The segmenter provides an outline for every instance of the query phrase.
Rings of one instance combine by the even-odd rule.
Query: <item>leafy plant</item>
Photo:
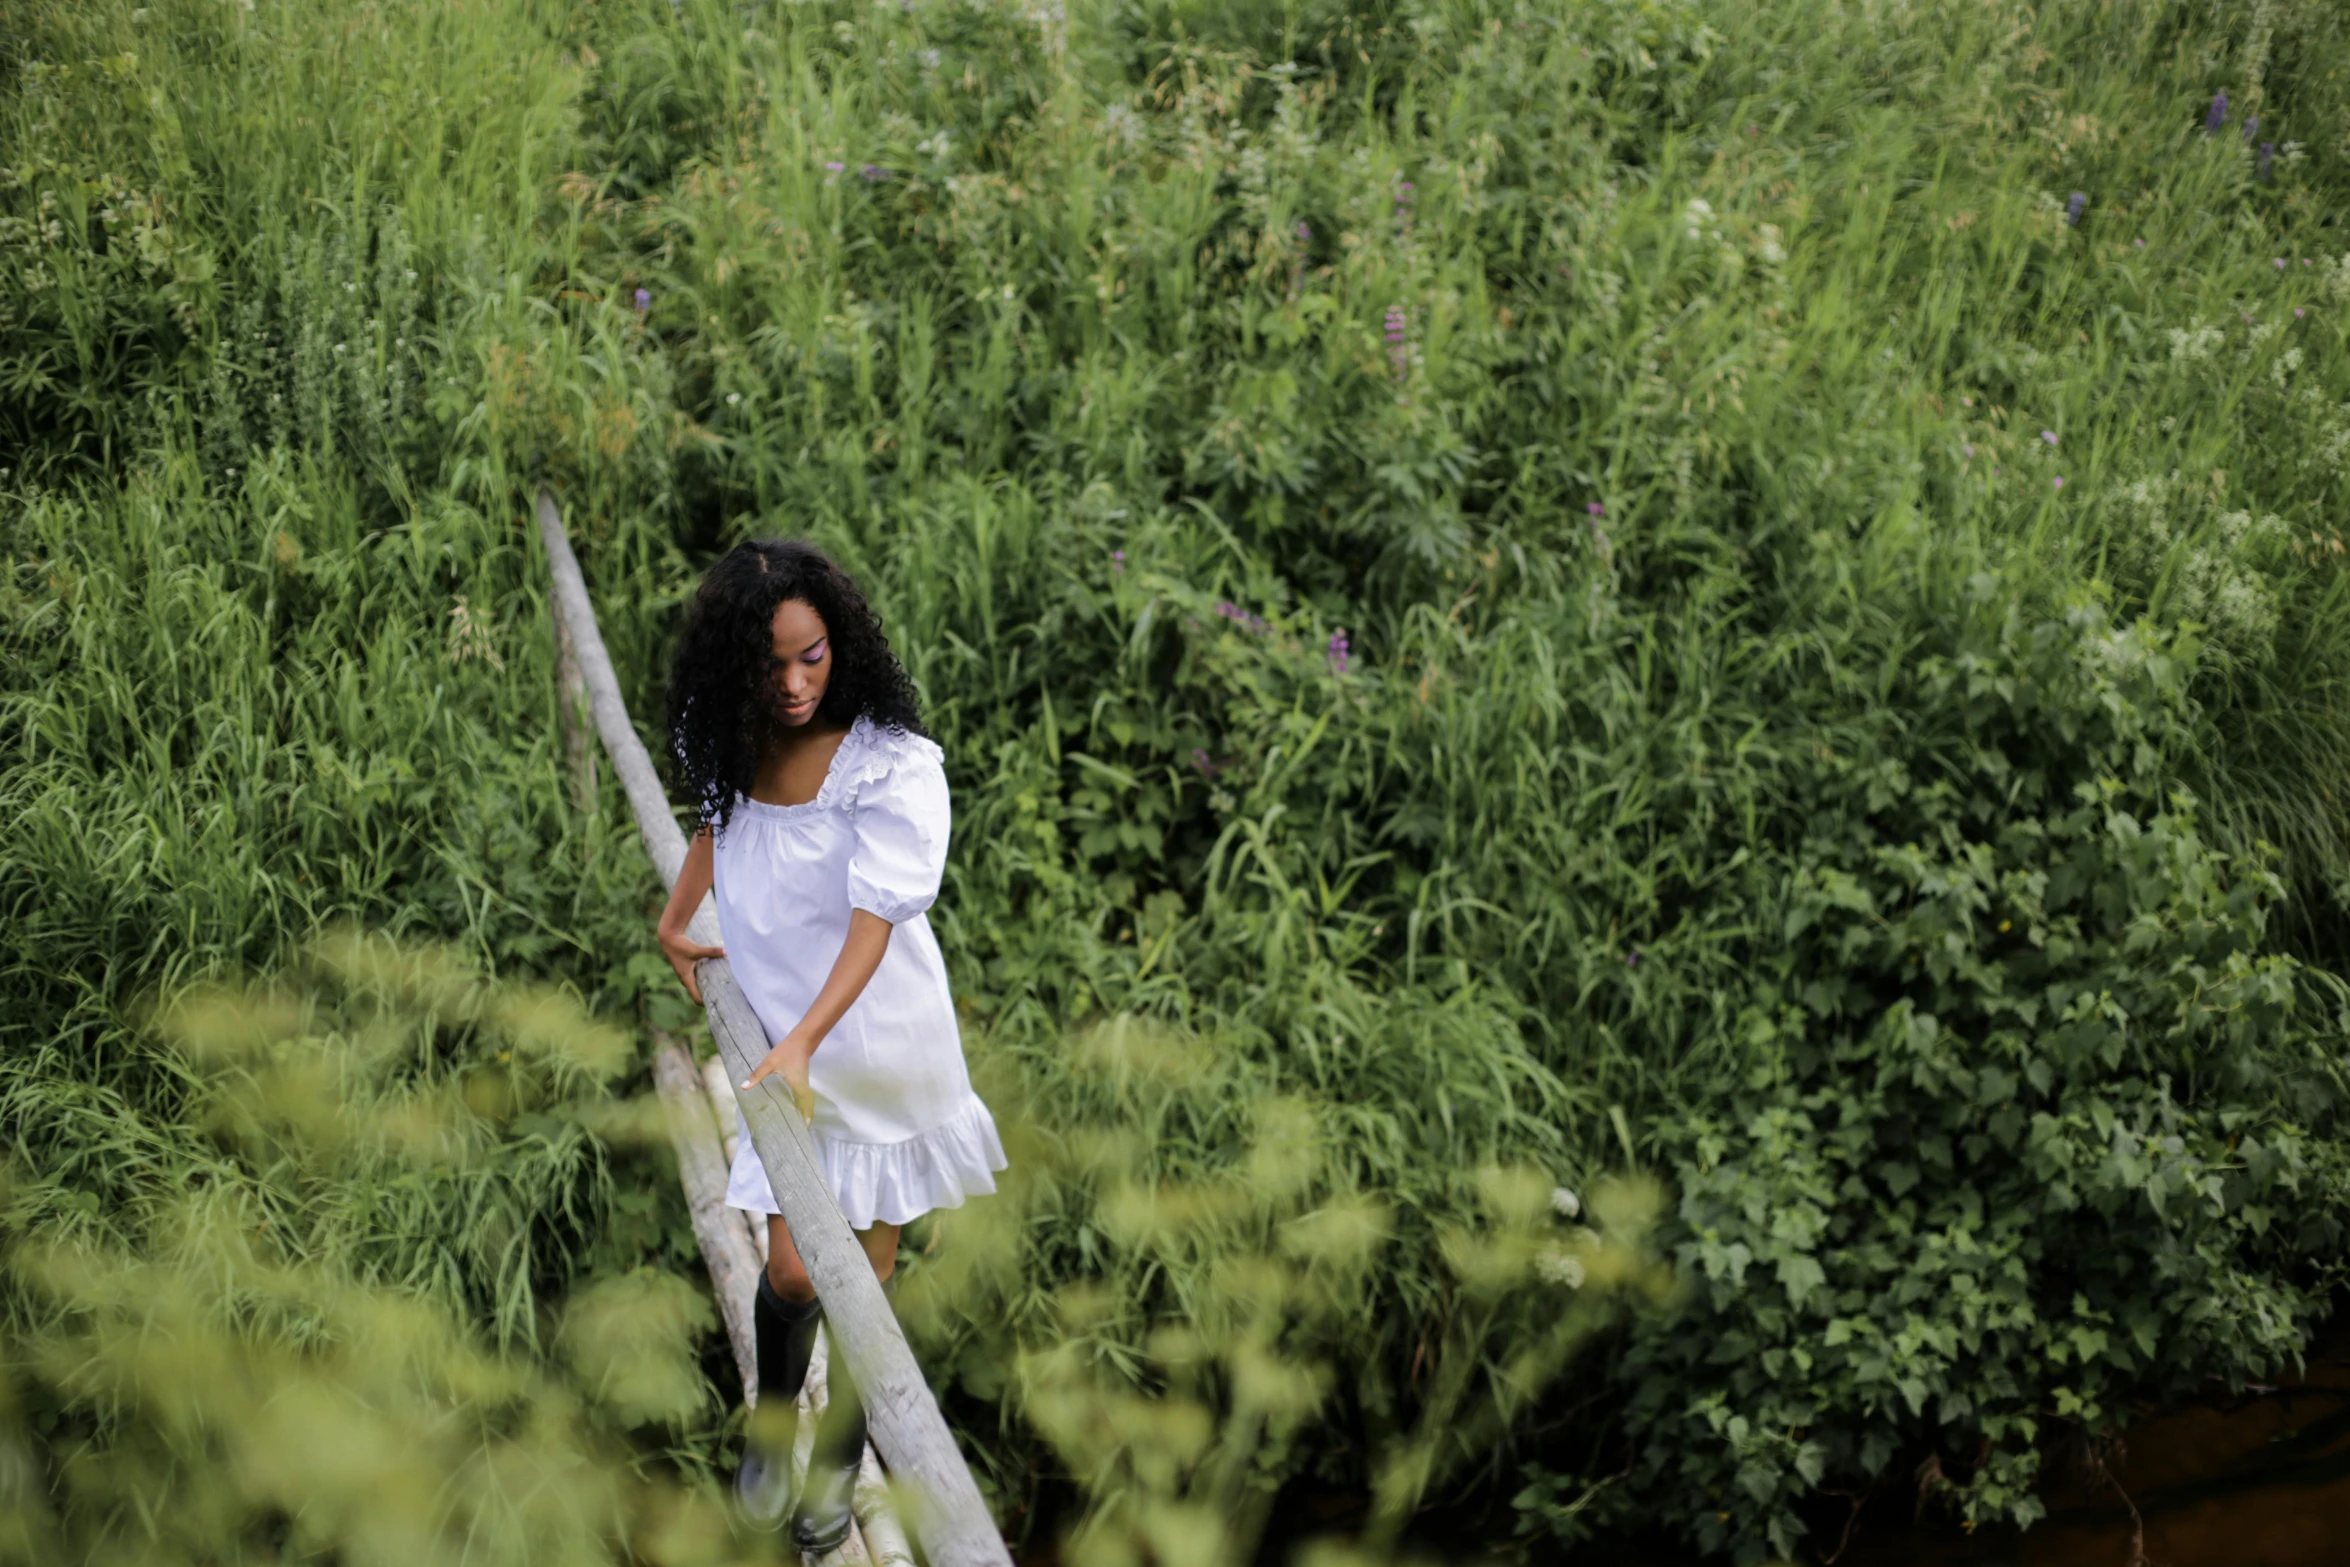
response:
[[[2043,1442],[2066,1422],[2098,1429],[2126,1420],[2131,1400],[2271,1375],[2293,1361],[2337,1274],[2328,1265],[2347,1192],[2339,1150],[2318,1133],[2342,1098],[2338,983],[2267,949],[2264,921],[2284,887],[2267,864],[2214,850],[2160,760],[2190,679],[2192,648],[2082,612],[2060,622],[1994,621],[1953,651],[1919,659],[1889,693],[1907,717],[1912,746],[1901,764],[1833,756],[1806,775],[1792,806],[1809,828],[1787,852],[1786,893],[1737,1020],[1749,1043],[1740,1103],[1692,1112],[1660,1129],[1680,1186],[1677,1256],[1691,1296],[1674,1316],[1635,1336],[1623,1364],[1636,1457],[1624,1497],[1666,1495],[1709,1549],[1737,1545],[1742,1560],[1792,1557],[1806,1532],[1804,1502],[1821,1487],[1855,1498],[1898,1478],[1893,1460],[1926,1447],[1923,1494],[1948,1498],[1970,1522],[2032,1522]],[[1520,1498],[1532,1518],[1579,1535],[1605,1515],[1582,1486],[1553,1476]]]
[[[303,971],[261,988],[192,990],[170,999],[156,1026],[188,1094],[180,1160],[117,1170],[116,1202],[99,1212],[53,1172],[10,1168],[0,1244],[0,1559],[27,1564],[139,1556],[192,1563],[266,1552],[362,1561],[750,1561],[716,1501],[645,1468],[626,1432],[693,1422],[711,1395],[692,1344],[712,1316],[706,1299],[673,1273],[616,1272],[572,1294],[542,1343],[496,1348],[446,1280],[526,1243],[499,1188],[554,1176],[591,1141],[638,1142],[662,1129],[598,1088],[633,1057],[628,1038],[546,989],[488,982],[447,953],[346,936],[316,947]],[[88,1108],[83,1131],[131,1131],[120,1107]],[[430,1217],[459,1206],[477,1217],[460,1230]]]

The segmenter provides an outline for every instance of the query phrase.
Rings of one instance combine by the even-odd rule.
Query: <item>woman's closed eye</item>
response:
[[[822,662],[828,651],[828,639],[822,639],[811,646],[800,655],[803,662],[813,664]]]

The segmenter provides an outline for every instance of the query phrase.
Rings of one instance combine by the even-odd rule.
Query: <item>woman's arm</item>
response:
[[[657,940],[692,1000],[698,1005],[704,1004],[695,974],[695,965],[700,961],[725,956],[723,946],[703,946],[691,940],[686,928],[713,884],[713,835],[706,826],[692,840],[669,900],[657,924]]]
[[[746,1090],[769,1075],[783,1074],[805,1118],[813,1115],[814,1101],[808,1082],[808,1059],[863,991],[884,958],[894,926],[870,910],[856,908],[851,911],[848,934],[820,992],[796,1026],[764,1058],[743,1085]]]

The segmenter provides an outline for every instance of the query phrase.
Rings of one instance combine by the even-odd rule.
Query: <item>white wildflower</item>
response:
[[[1549,1199],[1552,1210],[1561,1217],[1572,1220],[1580,1216],[1581,1206],[1578,1195],[1567,1187],[1561,1186],[1553,1189]]]
[[[2215,327],[2208,327],[2198,324],[2188,329],[2170,329],[2167,334],[2171,348],[2171,357],[2174,362],[2197,362],[2210,357],[2224,339],[2222,331]]]
[[[1536,1274],[1546,1282],[1569,1289],[1579,1289],[1586,1280],[1587,1274],[1582,1260],[1563,1246],[1552,1246],[1545,1249],[1537,1255],[1534,1265]]]

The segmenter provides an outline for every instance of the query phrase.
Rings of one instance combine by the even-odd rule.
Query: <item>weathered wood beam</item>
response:
[[[559,614],[553,617],[557,657],[559,733],[563,744],[575,807],[583,813],[594,810],[597,782],[596,738],[591,731],[586,684],[574,650],[566,618]]]
[[[726,1162],[731,1171],[740,1134],[735,1115],[735,1100],[732,1085],[727,1081],[724,1061],[714,1055],[702,1063],[701,1077],[713,1115],[718,1125]],[[732,1210],[749,1235],[763,1265],[767,1261],[770,1241],[765,1217],[742,1210]]]
[[[722,1320],[743,1381],[746,1405],[757,1402],[755,1338],[751,1306],[761,1265],[735,1210],[725,1206],[727,1175],[720,1143],[710,1127],[709,1109],[699,1074],[682,1042],[663,1034],[655,1034],[654,1076],[669,1122],[694,1231],[709,1272]]]

